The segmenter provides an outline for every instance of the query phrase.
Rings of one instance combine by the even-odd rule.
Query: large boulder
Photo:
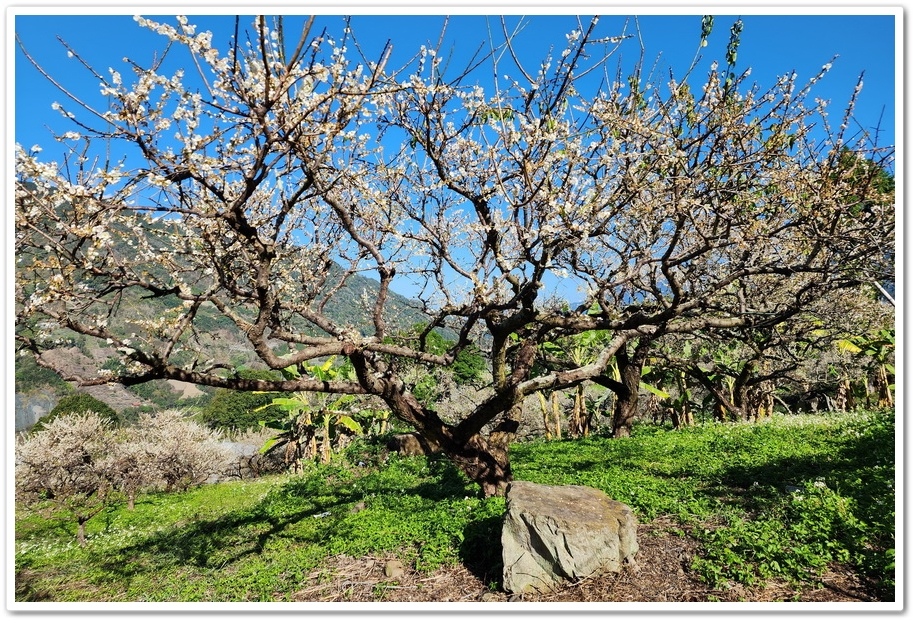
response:
[[[625,563],[632,563],[638,550],[636,537],[637,519],[627,506],[610,498],[603,491],[583,486],[550,486],[515,480],[507,491],[507,508],[502,531],[503,566],[503,589],[512,593],[535,592],[543,593],[550,592],[567,582],[574,582],[590,576],[620,571]]]

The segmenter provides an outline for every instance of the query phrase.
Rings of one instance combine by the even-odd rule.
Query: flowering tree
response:
[[[191,420],[181,410],[169,410],[156,415],[144,414],[135,426],[115,429],[110,420],[94,412],[65,413],[49,422],[42,430],[31,432],[17,443],[15,449],[15,480],[17,501],[30,506],[48,504],[48,508],[68,515],[78,521],[77,539],[81,545],[86,543],[85,527],[87,522],[115,500],[117,491],[126,495],[129,510],[133,509],[137,494],[144,489],[184,490],[203,483],[212,476],[223,476],[230,470],[231,458],[216,433]]]
[[[116,468],[106,451],[114,433],[110,421],[92,412],[79,413],[65,414],[48,423],[41,431],[28,436],[15,446],[15,480],[17,501],[26,504],[40,504],[47,501],[52,509],[68,515],[77,521],[77,540],[82,545],[86,544],[85,524],[106,507],[114,490],[112,483]]]
[[[114,453],[117,457],[130,461],[120,473],[126,488],[137,481],[129,479],[137,473],[130,468],[138,468],[146,473],[140,483],[157,486],[167,491],[184,490],[203,484],[211,478],[225,476],[229,471],[232,464],[230,453],[221,443],[221,438],[218,433],[194,421],[188,413],[179,409],[172,409],[155,414],[143,414],[131,431],[134,441],[130,450],[122,449]]]
[[[827,124],[823,102],[811,102],[812,89],[828,69],[800,86],[792,73],[765,89],[734,73],[740,24],[734,26],[723,72],[714,63],[698,89],[686,77],[660,80],[635,66],[629,75],[610,73],[608,60],[626,38],[598,36],[598,18],[575,22],[563,52],[532,69],[519,60],[509,34],[501,45],[460,65],[436,46],[421,49],[407,67],[389,68],[390,48],[368,54],[346,27],[340,39],[311,32],[309,20],[295,43],[257,17],[250,44],[235,38],[223,52],[182,17],[175,26],[137,20],[165,37],[170,47],[150,66],[135,65],[133,83],[114,72],[95,74],[113,105],[101,112],[74,95],[62,111],[77,124],[65,138],[74,150],[65,163],[44,162],[35,151],[16,150],[17,339],[38,355],[52,346],[56,330],[66,329],[105,340],[122,354],[122,367],[78,382],[135,384],[160,377],[234,389],[372,394],[446,454],[488,495],[501,494],[511,479],[508,451],[526,396],[597,380],[618,393],[615,434],[626,435],[635,412],[640,368],[654,340],[669,334],[771,326],[803,311],[825,293],[884,278],[893,244],[893,199],[839,160],[842,146],[882,164],[891,154],[871,153],[845,136],[855,96],[838,128]],[[477,405],[447,417],[417,400],[400,374],[399,361],[446,367],[486,335],[493,387]],[[349,358],[357,378],[328,381],[306,375],[278,382],[237,378],[227,362],[209,359],[200,322],[206,307],[234,323],[266,367],[279,370],[335,356]],[[331,319],[324,311],[354,273],[376,274],[379,288],[364,300],[373,320],[369,333]],[[610,338],[587,360],[538,365],[542,345],[588,331],[605,331]],[[410,282],[429,323],[406,334],[385,309],[396,280]],[[458,338],[445,353],[430,353],[424,341],[436,328],[448,328]],[[133,150],[131,159],[86,161],[98,144]],[[582,291],[577,309],[551,295],[558,278]],[[184,50],[198,74],[166,73],[167,58]],[[168,312],[152,317],[134,302],[147,296],[168,304]],[[485,87],[476,77],[481,65],[504,77]],[[614,360],[621,380],[605,375]],[[703,44],[713,22],[703,19]]]
[[[138,429],[131,427],[117,429],[113,432],[107,450],[113,468],[111,476],[113,486],[123,493],[126,498],[128,510],[134,510],[137,495],[145,489],[154,487],[160,480],[157,463],[153,460],[155,451],[146,435],[138,434]]]

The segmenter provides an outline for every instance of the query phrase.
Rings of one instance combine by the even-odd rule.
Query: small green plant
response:
[[[727,526],[714,529],[700,529],[697,533],[705,548],[705,553],[694,561],[693,567],[704,580],[717,587],[723,587],[731,581],[751,586],[772,577],[781,577],[796,581],[811,581],[825,570],[830,563],[849,563],[855,566],[861,565],[867,544],[867,525],[856,515],[854,501],[831,490],[820,480],[804,483],[804,487],[790,487],[790,493],[782,494],[771,507],[755,519],[732,518]]]

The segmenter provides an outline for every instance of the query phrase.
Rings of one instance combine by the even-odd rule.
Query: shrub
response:
[[[271,407],[255,412],[258,408],[270,404],[274,398],[288,395],[281,392],[262,393],[222,389],[215,392],[212,399],[203,407],[198,419],[212,429],[233,430],[247,430],[260,428],[259,421],[279,419],[285,417],[285,413],[277,407]],[[241,378],[275,380],[279,373],[271,371],[241,369],[238,373]]]
[[[259,421],[277,419],[284,417],[284,413],[275,407],[269,407],[262,411],[254,412],[260,407],[270,404],[273,398],[280,395],[275,393],[258,393],[221,389],[216,392],[212,399],[202,410],[198,419],[207,426],[213,429],[225,429],[246,430],[259,428]]]

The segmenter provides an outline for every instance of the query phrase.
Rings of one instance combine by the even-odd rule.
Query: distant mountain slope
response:
[[[372,332],[371,309],[367,309],[362,303],[364,299],[373,302],[380,286],[379,281],[360,274],[354,274],[349,277],[346,284],[325,307],[325,314],[332,320],[339,323],[349,323],[366,333]],[[385,320],[394,327],[406,328],[420,322],[428,321],[430,319],[418,309],[416,302],[390,290],[385,309]],[[339,264],[331,263],[329,282],[336,282],[343,273],[343,269]]]
[[[210,305],[202,305],[195,320],[199,339],[211,358],[228,362],[237,367],[260,367],[260,362],[252,352],[243,333],[231,322]],[[67,390],[59,376],[46,371],[16,358],[17,430],[27,427],[50,410]],[[365,302],[374,302],[380,285],[378,281],[359,274],[352,274],[324,307],[324,314],[335,323],[350,325],[367,334],[373,331],[371,311]],[[62,346],[48,353],[46,359],[66,373],[89,377],[97,370],[111,364],[116,354],[98,340],[61,331]],[[389,331],[395,331],[429,320],[410,299],[390,291],[384,308]],[[82,389],[118,410],[148,407],[152,404],[140,395],[141,391],[113,384]],[[130,309],[141,316],[156,317],[180,304],[175,296],[149,297],[127,291],[120,304],[123,309]],[[331,263],[328,283],[337,284],[344,273],[343,267]],[[122,329],[127,333],[131,329],[125,323]],[[113,320],[110,326],[117,327],[119,320]],[[23,278],[17,266],[17,279]]]

